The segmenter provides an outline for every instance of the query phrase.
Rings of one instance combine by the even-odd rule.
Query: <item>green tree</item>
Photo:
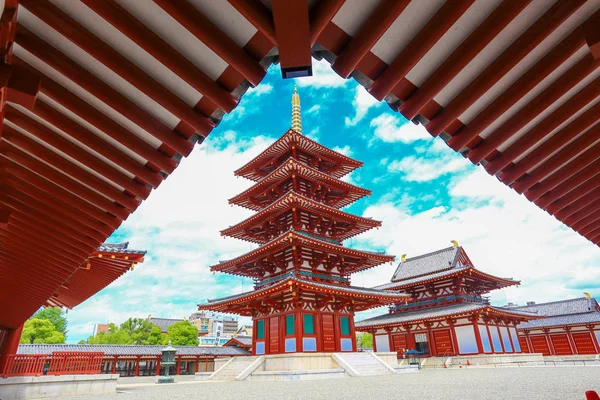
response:
[[[198,331],[196,327],[186,320],[177,322],[171,325],[167,329],[167,342],[169,339],[172,343],[172,345],[187,346],[198,346]]]
[[[155,334],[157,328],[160,335],[160,328],[152,323],[148,319],[138,318],[130,318],[122,323],[119,329],[127,332],[127,334],[131,339],[131,344],[141,345],[144,344],[155,344],[153,343],[149,343],[150,336],[152,335],[153,329]],[[153,335],[153,342],[155,339]]]
[[[93,336],[89,337],[88,342],[90,344],[133,344],[132,340],[127,330],[120,329],[117,325],[113,323],[108,323],[108,331],[104,332],[100,332]]]
[[[109,323],[107,332],[100,332],[88,339],[88,343],[93,344],[125,344],[148,345],[158,345],[163,343],[164,337],[159,326],[152,324],[148,319],[135,318],[130,318],[118,326],[113,323]]]
[[[26,344],[60,344],[65,343],[65,335],[61,332],[58,331],[51,321],[46,319],[32,318],[25,322],[21,338],[19,343]]]
[[[67,320],[65,311],[59,307],[46,307],[48,308],[43,308],[37,311],[31,318],[41,319],[50,321],[54,326],[58,332],[62,333],[66,338],[67,334]]]
[[[373,348],[373,339],[372,334],[368,333],[359,333],[361,334],[357,334],[357,347],[364,348]]]

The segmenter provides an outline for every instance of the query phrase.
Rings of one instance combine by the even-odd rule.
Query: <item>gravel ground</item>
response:
[[[414,373],[356,378],[345,378],[325,380],[296,382],[209,382],[185,381],[170,385],[153,385],[145,383],[128,383],[124,380],[120,380],[116,395],[104,396],[69,398],[73,400],[106,399],[129,400],[154,399],[167,399],[242,400],[276,399],[280,400],[311,399],[343,400],[357,399],[361,400],[374,399],[382,400],[393,399],[457,399],[461,400],[480,399],[506,399],[547,400],[584,399],[585,390],[597,390],[600,394],[600,368],[592,367],[524,367],[516,368],[445,370],[426,370]]]

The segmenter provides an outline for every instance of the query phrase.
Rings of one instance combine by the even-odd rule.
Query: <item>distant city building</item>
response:
[[[107,332],[109,331],[109,327],[108,324],[96,324],[94,327],[93,336],[95,336],[99,333]]]
[[[231,337],[238,333],[238,321],[237,317],[218,314],[210,311],[202,311],[200,312],[195,312],[190,315],[190,322],[197,327],[200,336],[208,335],[211,336],[216,336],[219,327],[221,332],[220,336]]]

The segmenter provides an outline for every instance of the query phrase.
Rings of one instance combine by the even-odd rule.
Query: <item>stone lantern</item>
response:
[[[175,356],[177,351],[178,350],[171,346],[171,341],[169,341],[167,347],[161,350],[162,354],[161,365],[165,365],[165,375],[160,377],[156,383],[173,383],[174,381],[173,377],[169,376],[169,372],[170,366],[175,365],[176,361],[175,360]]]

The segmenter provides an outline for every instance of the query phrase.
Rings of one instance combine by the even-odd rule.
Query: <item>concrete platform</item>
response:
[[[98,374],[96,375],[73,375],[51,376],[37,376],[11,377],[0,379],[0,399],[4,400],[54,398],[58,398],[71,396],[88,395],[116,394],[116,390],[118,374]]]

